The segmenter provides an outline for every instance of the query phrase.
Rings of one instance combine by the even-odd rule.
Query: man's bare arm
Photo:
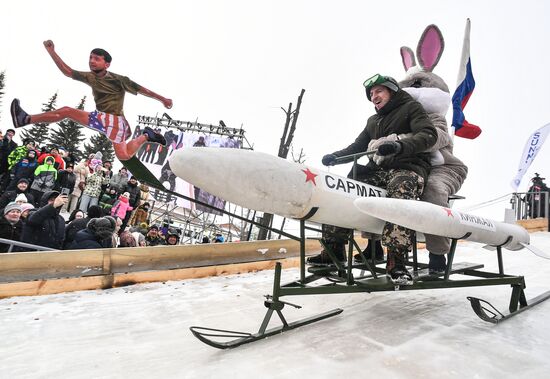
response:
[[[141,87],[139,91],[137,92],[145,96],[153,98],[159,101],[168,109],[172,108],[172,100],[164,97],[144,87]]]
[[[63,74],[69,77],[73,76],[72,75],[72,71],[74,71],[63,61],[55,51],[55,47],[53,41],[49,40],[43,42],[46,49],[52,58],[54,62]]]

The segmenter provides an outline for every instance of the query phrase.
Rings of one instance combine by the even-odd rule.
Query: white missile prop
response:
[[[501,246],[510,250],[519,250],[529,244],[530,236],[524,228],[518,225],[499,222],[486,218],[459,212],[459,211],[420,201],[389,198],[364,198],[353,201],[357,208],[365,214],[403,226],[419,232],[453,238],[459,238],[487,244],[491,246]]]
[[[385,196],[385,190],[311,167],[291,162],[268,154],[240,149],[195,147],[181,149],[174,152],[169,161],[171,169],[178,177],[212,194],[243,207],[296,219],[306,219],[311,221],[371,232],[378,234],[382,232],[384,221],[358,211],[352,202],[358,197],[378,197]]]

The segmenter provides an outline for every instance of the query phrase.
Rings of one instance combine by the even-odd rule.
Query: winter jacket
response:
[[[34,204],[35,200],[32,194],[30,194],[28,190],[23,192],[21,191],[16,187],[16,189],[11,191],[7,191],[3,193],[0,197],[0,211],[4,209],[8,203],[15,201],[16,197],[20,194],[23,193],[27,199],[27,203]]]
[[[8,158],[11,153],[17,148],[17,144],[12,140],[10,140],[6,137],[4,137],[0,142],[0,173],[7,173],[8,171]]]
[[[8,159],[8,169],[13,169],[16,164],[22,159],[28,155],[29,150],[25,144],[24,146],[20,146],[15,149],[9,154]],[[35,159],[38,154],[35,150]]]
[[[77,197],[81,197],[82,192],[79,186],[81,182],[85,183],[86,182],[86,178],[91,175],[89,167],[87,165],[86,160],[82,160],[79,164],[76,165],[73,171],[74,172],[76,176],[76,180],[74,188],[72,195]]]
[[[111,209],[111,214],[113,217],[117,217],[123,220],[124,220],[128,211],[132,211],[134,208],[130,206],[129,201],[128,199],[122,196],[120,196],[118,200],[114,203]]]
[[[148,214],[148,210],[143,208],[143,206],[139,206],[133,214],[129,221],[129,225],[133,226],[138,225],[139,225],[144,222],[147,222]]]
[[[54,208],[52,204],[47,204],[36,210],[31,210],[22,231],[21,240],[23,242],[55,249],[62,249],[65,236],[65,221],[63,217],[59,215],[59,209]]]
[[[126,186],[128,182],[128,175],[122,175],[119,173],[114,175],[113,175],[109,183],[110,188],[115,188],[116,191],[120,193]]]
[[[128,192],[130,195],[129,199],[129,203],[133,208],[137,208],[138,204],[139,206],[140,194],[141,194],[140,189],[138,185],[132,185],[129,181],[123,191],[124,192]]]
[[[36,159],[31,159],[26,157],[18,161],[12,169],[11,172],[12,178],[8,187],[8,189],[12,189],[16,188],[18,181],[23,178],[28,180],[30,184],[34,179],[34,173],[38,165]]]
[[[152,246],[165,245],[165,240],[162,238],[158,236],[153,238],[154,237],[149,236],[145,236],[145,241],[147,246]]]
[[[76,181],[76,176],[74,172],[70,172],[66,170],[62,170],[58,172],[57,182],[55,188],[57,189],[68,188],[69,190],[69,194],[73,192],[74,190],[75,185]]]
[[[54,188],[57,175],[57,171],[52,163],[52,159],[50,158],[44,164],[40,165],[35,169],[34,174],[34,180],[30,188],[41,192],[46,192],[51,190]]]
[[[101,185],[107,183],[108,179],[104,177],[100,171],[96,171],[91,175],[87,177],[86,182],[86,186],[84,189],[83,193],[91,197],[99,198],[101,191]]]
[[[112,247],[112,243],[110,238],[105,240],[100,240],[87,228],[77,231],[74,241],[67,248],[71,250],[88,249],[95,249],[108,248]]]
[[[141,205],[149,201],[150,197],[150,191],[148,186],[144,184],[142,184],[139,186],[140,190],[140,196],[139,205]]]
[[[67,225],[66,224],[65,232],[64,249],[66,249],[71,245],[75,238],[77,233],[82,230],[86,228],[87,225],[91,218],[85,217],[86,218],[76,219],[72,221]]]
[[[101,197],[99,201],[99,206],[104,209],[106,214],[110,214],[113,204],[117,201],[116,197],[116,193],[112,195],[108,193],[104,193]]]
[[[45,153],[47,154],[42,154],[38,159],[39,164],[43,163],[47,157],[52,157],[54,160],[54,167],[58,170],[64,170],[65,168],[65,162],[62,157],[61,155],[57,154]]]
[[[424,108],[403,90],[398,90],[392,97],[389,102],[374,115],[369,118],[366,126],[353,143],[344,149],[334,152],[336,156],[344,156],[367,151],[368,145],[371,139],[378,139],[393,133],[400,134],[412,133],[412,136],[400,140],[402,151],[391,159],[383,162],[382,169],[404,169],[413,171],[427,180],[430,169],[430,154],[425,151],[435,144],[437,140],[437,133]]]
[[[16,223],[12,225],[11,223],[7,221],[5,217],[0,217],[0,238],[12,240],[16,241],[20,241],[21,231],[23,225],[20,220]],[[0,244],[0,253],[8,252],[9,248],[9,244]]]

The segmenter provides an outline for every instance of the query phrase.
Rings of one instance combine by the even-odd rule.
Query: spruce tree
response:
[[[21,132],[21,139],[23,140],[27,138],[31,139],[36,142],[37,146],[42,146],[46,145],[49,139],[48,137],[50,128],[47,123],[37,123],[32,125],[34,127],[26,128]],[[42,113],[51,111],[56,109],[55,107],[58,95],[57,91],[49,100],[48,102],[43,104]]]
[[[104,161],[112,161],[114,157],[114,150],[112,146],[112,142],[104,135],[99,133],[93,135],[90,139],[90,143],[84,143],[84,153],[85,157],[91,154],[95,154],[96,152],[100,152],[103,154],[102,159]]]
[[[58,123],[59,127],[51,128],[51,133],[49,137],[50,143],[53,146],[63,147],[64,149],[73,153],[78,162],[83,158],[83,154],[81,150],[81,143],[86,139],[83,133],[83,127],[79,124],[71,120],[67,119]],[[86,99],[84,95],[76,109],[83,111]]]

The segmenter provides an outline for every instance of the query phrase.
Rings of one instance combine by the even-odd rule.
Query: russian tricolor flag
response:
[[[455,135],[465,138],[474,139],[480,135],[481,129],[477,126],[466,121],[463,111],[475,87],[475,80],[474,80],[471,66],[470,53],[470,20],[467,18],[461,61],[459,71],[457,88],[452,98],[453,110],[453,116],[452,125],[455,130]]]

